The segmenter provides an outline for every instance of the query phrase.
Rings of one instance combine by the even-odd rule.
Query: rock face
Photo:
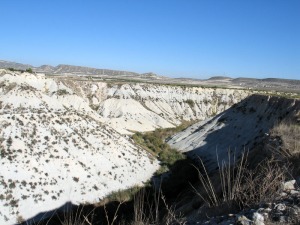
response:
[[[88,102],[62,83],[46,78],[42,75],[8,73],[0,70],[0,148],[1,152],[0,175],[0,224],[14,224],[18,220],[31,218],[40,212],[51,210],[59,207],[67,202],[71,202],[75,204],[87,202],[91,203],[96,202],[111,192],[141,184],[150,178],[158,168],[157,160],[151,158],[146,152],[134,145],[130,138],[121,135],[113,129],[101,122],[101,116],[90,107]]]
[[[145,84],[138,83],[134,84],[125,84],[113,85],[100,82],[87,82],[73,81],[64,79],[62,82],[71,89],[76,90],[77,94],[88,100],[92,107],[97,110],[99,114],[103,117],[103,121],[121,133],[126,134],[131,134],[133,130],[143,132],[153,130],[157,128],[164,128],[177,126],[184,120],[190,121],[193,120],[202,120],[222,112],[251,94],[249,91],[232,89],[209,88],[178,86],[165,85]]]
[[[206,165],[209,169],[213,169],[217,168],[217,157],[221,160],[226,162],[228,159],[228,154],[230,154],[232,159],[235,153],[238,157],[243,150],[250,150],[265,137],[273,126],[288,115],[299,113],[300,109],[300,100],[283,98],[274,96],[252,95],[225,111],[212,118],[200,122],[193,125],[187,129],[175,135],[168,140],[168,144],[181,151],[185,152],[192,157],[197,157],[199,156],[205,161]]]

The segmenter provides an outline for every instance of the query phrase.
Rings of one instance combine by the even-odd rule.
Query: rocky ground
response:
[[[232,224],[241,225],[257,225],[280,224],[300,224],[300,191],[299,182],[296,182],[296,180],[291,180],[282,184],[282,189],[279,197],[273,200],[275,201],[262,203],[259,207],[245,210],[241,211],[237,213],[218,216],[213,217],[202,220],[199,220],[190,218],[186,224],[191,224],[189,225],[198,224],[221,225],[228,225]]]

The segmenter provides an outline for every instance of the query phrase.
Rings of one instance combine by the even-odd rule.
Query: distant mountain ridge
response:
[[[290,79],[278,78],[266,78],[262,79],[254,78],[241,77],[233,78],[225,76],[214,76],[208,79],[189,78],[185,77],[179,78],[172,78],[155,74],[151,72],[145,73],[140,73],[128,71],[117,70],[107,69],[103,69],[88,67],[71,65],[61,64],[54,66],[48,65],[44,65],[37,67],[28,64],[24,64],[2,60],[0,60],[0,68],[12,68],[21,70],[25,70],[31,67],[34,72],[44,73],[50,75],[75,75],[98,76],[107,76],[113,78],[122,77],[122,79],[136,79],[145,82],[152,82],[154,79],[160,83],[173,83],[177,84],[179,83],[184,84],[223,86],[239,88],[239,87],[244,88],[269,90],[288,91],[295,91],[298,93],[300,89],[300,80],[298,79],[294,80]]]
[[[12,68],[24,70],[29,68],[33,68],[34,67],[28,64],[24,64],[13,62],[6,61],[2,60],[0,60],[0,68]]]
[[[106,75],[113,76],[122,75],[133,76],[146,75],[144,74],[140,74],[135,72],[116,70],[106,69],[102,69],[87,67],[70,65],[60,64],[54,67],[55,66],[48,65],[44,65],[37,67],[32,66],[32,65],[0,60],[0,68],[12,68],[24,70],[31,68],[36,72],[48,73],[55,74],[67,74],[82,75],[80,74],[89,75]],[[148,73],[146,74],[151,74],[151,76],[156,75],[152,73]]]

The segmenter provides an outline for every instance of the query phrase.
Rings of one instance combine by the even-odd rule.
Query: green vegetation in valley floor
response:
[[[169,128],[163,129],[159,128],[152,132],[141,133],[139,132],[135,133],[132,137],[135,143],[139,145],[158,158],[161,162],[161,168],[157,172],[157,174],[161,174],[165,172],[169,171],[170,167],[177,161],[185,159],[186,157],[185,155],[175,149],[171,148],[166,142],[165,144],[165,139],[176,133],[177,133],[185,129],[197,121],[183,121],[182,124],[174,128]]]

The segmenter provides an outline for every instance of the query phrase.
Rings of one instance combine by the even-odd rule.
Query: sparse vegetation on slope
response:
[[[137,147],[127,138],[123,136],[110,127],[102,123],[99,115],[88,106],[88,102],[79,96],[66,94],[70,89],[61,83],[56,82],[41,75],[14,73],[8,72],[0,76],[0,108],[1,126],[0,130],[1,158],[0,170],[5,172],[0,175],[0,187],[3,191],[0,195],[0,224],[12,224],[21,218],[26,220],[40,213],[65,204],[66,199],[78,203],[94,203],[111,192],[135,185],[143,185],[153,174],[159,166],[157,160],[150,159],[148,153]]]

